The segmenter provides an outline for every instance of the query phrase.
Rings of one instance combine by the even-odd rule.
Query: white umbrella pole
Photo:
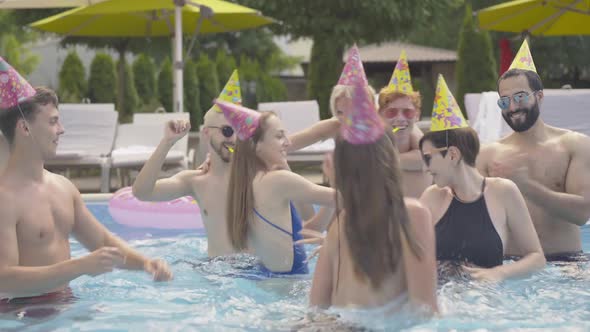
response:
[[[174,52],[174,81],[175,79],[174,88],[174,112],[184,112],[183,97],[183,67],[182,58],[183,54],[182,47],[182,7],[177,4],[175,7],[175,28],[174,39],[175,43]]]

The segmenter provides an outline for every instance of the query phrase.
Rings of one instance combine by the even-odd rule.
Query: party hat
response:
[[[341,134],[344,139],[350,143],[355,145],[368,144],[375,142],[384,134],[384,125],[375,108],[375,104],[372,97],[368,92],[367,85],[359,80],[354,80],[353,85],[354,89],[352,98],[353,106],[351,110],[344,113],[344,118],[341,127]]]
[[[222,101],[229,102],[234,104],[241,105],[242,102],[240,85],[238,71],[234,70],[231,75],[222,91],[217,99]],[[213,108],[215,111],[220,113],[223,111],[216,105],[214,105]]]
[[[406,94],[412,93],[414,91],[412,87],[411,80],[407,58],[405,50],[402,51],[396,65],[388,86],[388,91],[392,91],[399,92]]]
[[[35,95],[36,93],[35,89],[11,66],[0,56],[0,109],[8,109],[29,98]]]
[[[460,109],[448,87],[442,75],[439,74],[436,90],[431,121],[431,131],[440,131],[452,129],[468,127],[467,123]]]
[[[509,69],[521,69],[536,72],[536,68],[530,51],[528,43],[525,39],[509,68]]]
[[[361,80],[363,84],[368,85],[368,82],[366,77],[358,48],[356,45],[353,45],[349,51],[347,61],[344,67],[337,85],[353,85],[354,81]]]
[[[221,109],[225,117],[236,132],[238,139],[243,141],[249,139],[254,133],[259,125],[260,113],[242,106],[225,101],[215,100],[215,104]]]

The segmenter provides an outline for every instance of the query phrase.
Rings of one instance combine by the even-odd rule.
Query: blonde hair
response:
[[[336,99],[343,96],[348,98],[352,98],[353,94],[354,86],[344,85],[338,84],[333,87],[332,92],[330,96],[330,110],[333,116],[336,116]],[[367,85],[367,92],[373,99],[375,95],[375,90],[369,85]]]
[[[244,141],[240,140],[237,141],[231,165],[226,209],[227,215],[228,234],[233,247],[237,250],[243,250],[247,248],[248,230],[248,221],[254,207],[254,200],[252,184],[254,178],[259,171],[265,168],[264,162],[256,155],[256,144],[263,139],[267,128],[268,119],[272,116],[277,116],[272,112],[261,112],[261,116],[258,128],[250,138]]]
[[[378,102],[379,109],[381,109],[391,102],[399,98],[404,97],[408,97],[420,115],[421,107],[422,102],[420,93],[418,91],[414,91],[408,94],[400,92],[389,87],[383,87],[379,93]]]

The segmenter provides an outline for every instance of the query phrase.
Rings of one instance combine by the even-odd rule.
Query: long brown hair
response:
[[[346,220],[344,229],[357,276],[362,279],[368,278],[373,288],[378,288],[386,277],[396,271],[401,261],[401,248],[402,235],[406,238],[414,255],[420,258],[423,250],[416,242],[409,226],[409,216],[404,202],[398,153],[394,146],[392,136],[386,133],[376,143],[361,145],[354,145],[340,138],[337,139],[334,153],[335,185],[343,200],[343,208],[346,213]]]
[[[248,220],[254,208],[254,199],[253,195],[252,182],[258,171],[265,167],[263,162],[256,154],[256,145],[264,136],[266,130],[268,118],[276,115],[272,112],[260,112],[262,113],[258,127],[251,138],[244,141],[237,140],[231,164],[226,210],[227,216],[228,233],[233,247],[237,250],[243,250],[247,248],[248,225]]]

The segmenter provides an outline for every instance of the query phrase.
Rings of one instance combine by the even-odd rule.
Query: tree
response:
[[[147,104],[154,98],[156,90],[156,68],[151,58],[142,52],[135,60],[133,64],[133,73],[136,90],[142,104]]]
[[[173,112],[173,80],[172,65],[170,59],[166,58],[162,64],[158,77],[158,98],[160,102],[167,112]]]
[[[114,103],[116,98],[115,90],[117,81],[116,79],[115,66],[111,56],[105,53],[97,53],[94,58],[91,64],[90,73],[88,84],[88,96],[93,103]]]
[[[124,68],[123,73],[124,77],[119,79],[118,82],[123,82],[124,86],[125,87],[117,89],[118,93],[124,93],[124,95],[117,99],[118,102],[122,102],[122,104],[117,104],[117,109],[119,113],[119,123],[128,123],[132,122],[135,109],[137,108],[139,103],[139,99],[135,88],[133,74],[131,67],[127,63],[123,62],[122,64],[118,64],[118,66],[122,66]]]
[[[20,74],[25,76],[31,73],[36,66],[39,60],[38,56],[32,55],[30,51],[22,45],[16,37],[16,34],[11,33],[3,35],[0,33],[1,42],[0,43],[0,52],[5,60],[11,64]]]
[[[185,109],[190,115],[191,131],[198,131],[201,124],[203,116],[200,104],[200,89],[197,74],[197,68],[196,64],[193,60],[189,59],[185,64],[183,75],[184,99],[184,105]]]
[[[475,93],[487,91],[495,91],[497,79],[498,78],[496,64],[492,51],[492,47],[490,37],[486,31],[477,31],[473,18],[471,5],[467,4],[465,7],[465,14],[458,47],[458,61],[456,67],[457,88],[456,99],[465,116],[466,112],[464,105],[464,95],[467,93]]]
[[[196,70],[199,83],[200,97],[200,108],[205,112],[211,108],[213,100],[219,95],[221,89],[216,67],[214,62],[210,60],[206,54],[202,54],[199,59],[196,65]]]
[[[63,62],[62,67],[59,73],[59,98],[61,102],[72,103],[79,103],[86,95],[87,85],[84,65],[75,50],[71,50],[68,54]]]
[[[281,21],[281,25],[274,25],[270,28],[279,33],[290,35],[294,38],[309,37],[313,39],[313,44],[309,74],[310,80],[310,97],[317,98],[321,108],[321,113],[324,118],[329,115],[328,104],[329,90],[334,85],[342,67],[342,56],[344,50],[355,42],[380,42],[398,38],[406,34],[417,26],[429,23],[430,19],[436,11],[447,6],[457,0],[399,0],[395,1],[387,0],[367,0],[361,1],[339,0],[277,0],[273,1],[259,0],[239,0],[240,4],[259,9],[266,15]]]
[[[219,47],[215,58],[215,62],[217,70],[218,78],[221,84],[224,80],[228,80],[234,70],[237,69],[236,61],[234,57],[230,55],[228,56],[226,51],[220,48]]]

